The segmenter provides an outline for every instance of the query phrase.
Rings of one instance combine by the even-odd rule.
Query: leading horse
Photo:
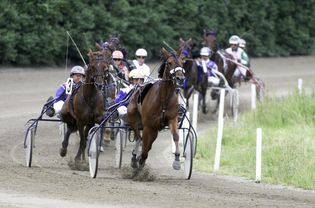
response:
[[[168,125],[173,137],[176,146],[175,157],[173,164],[174,169],[180,169],[180,163],[179,158],[180,154],[178,142],[179,141],[178,128],[178,89],[184,80],[184,71],[182,67],[181,50],[179,50],[177,54],[170,52],[163,48],[162,50],[163,58],[162,56],[163,62],[160,67],[159,72],[159,77],[160,79],[152,84],[146,85],[144,89],[140,88],[134,92],[127,109],[128,120],[131,127],[134,130],[136,138],[136,144],[132,154],[132,162],[131,166],[134,168],[139,167],[144,167],[146,159],[154,141],[158,137],[158,132]],[[142,151],[140,157],[136,158],[137,156],[139,143],[142,138]],[[140,135],[139,124],[142,124],[143,129],[142,136]]]
[[[95,123],[99,123],[102,121],[104,112],[104,98],[102,94],[100,89],[104,83],[104,78],[108,70],[109,62],[104,51],[100,51],[94,52],[90,51],[88,54],[89,58],[89,63],[88,67],[86,71],[86,75],[85,82],[76,89],[72,94],[66,101],[63,106],[61,110],[60,115],[62,121],[67,124],[67,130],[64,137],[60,151],[60,154],[63,158],[66,154],[69,141],[70,134],[75,131],[79,130],[80,138],[80,145],[77,153],[75,157],[75,162],[85,161],[85,152],[87,137],[89,130],[93,127]]]

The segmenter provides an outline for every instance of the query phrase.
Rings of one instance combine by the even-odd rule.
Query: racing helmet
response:
[[[141,48],[140,48],[136,50],[135,55],[138,56],[146,57],[147,55],[147,51],[145,49]]]
[[[234,44],[238,45],[240,40],[239,36],[235,35],[234,35],[232,36],[231,36],[229,40],[229,44]]]
[[[123,57],[124,57],[122,52],[117,50],[113,52],[112,57],[114,59],[123,59]]]
[[[202,49],[201,47],[200,54],[202,56],[210,56],[211,52],[212,52],[210,48],[208,47],[203,47]]]
[[[244,48],[246,47],[246,41],[244,39],[240,39],[239,42],[239,47]]]
[[[142,71],[143,70],[137,69],[135,69],[129,72],[129,78],[142,79],[144,79],[144,75]]]
[[[74,75],[75,74],[83,74],[81,75],[85,76],[85,71],[83,67],[79,66],[76,66],[72,67],[72,68],[70,72],[70,76]]]

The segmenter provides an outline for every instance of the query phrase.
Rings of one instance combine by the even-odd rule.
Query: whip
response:
[[[73,39],[68,31],[66,31],[66,32],[75,46],[77,50],[77,51],[79,54],[85,66],[86,69],[87,67],[87,65],[78,47],[77,46],[77,45]]]

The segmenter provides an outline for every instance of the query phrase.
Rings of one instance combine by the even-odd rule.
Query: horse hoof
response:
[[[181,166],[180,161],[175,161],[177,160],[174,161],[172,166],[174,170],[180,170],[181,168]]]
[[[67,153],[67,149],[65,148],[61,148],[60,151],[60,155],[61,157],[65,157]]]
[[[144,161],[140,159],[139,162],[139,169],[143,169],[143,168],[145,165],[145,161]]]
[[[205,114],[209,113],[208,112],[208,111],[207,107],[203,107],[203,111],[201,111]]]
[[[133,169],[137,169],[138,167],[137,161],[132,160],[131,162],[131,166]]]
[[[139,168],[140,170],[144,168],[145,164],[145,163],[140,164],[140,161],[139,163]]]

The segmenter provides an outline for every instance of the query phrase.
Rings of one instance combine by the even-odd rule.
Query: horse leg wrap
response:
[[[137,154],[132,153],[131,163],[131,167],[134,168],[138,168],[137,160],[136,155]]]
[[[180,158],[180,153],[175,153],[175,159],[176,161],[180,161],[179,156]]]
[[[179,153],[175,153],[175,160],[173,162],[173,166],[172,164],[173,168],[173,169],[178,170],[180,170],[181,166],[179,156],[180,158],[180,154]]]

